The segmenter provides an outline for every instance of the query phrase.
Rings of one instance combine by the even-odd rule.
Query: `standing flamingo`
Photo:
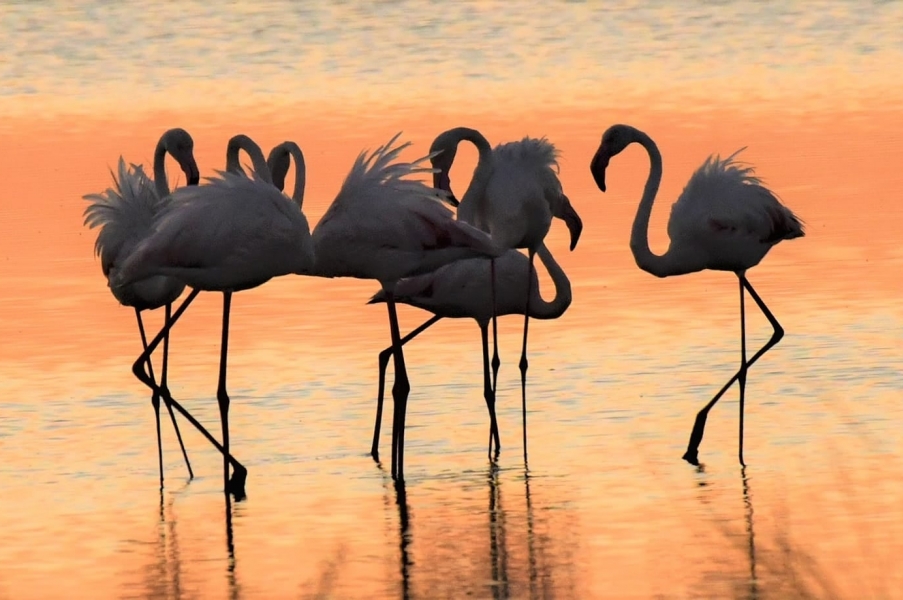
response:
[[[479,257],[450,263],[433,272],[402,280],[396,285],[395,302],[417,307],[433,313],[433,317],[401,339],[402,346],[443,318],[470,318],[476,320],[481,332],[484,379],[484,397],[489,398],[492,390],[488,344],[488,326],[494,312],[490,294],[490,259]],[[526,287],[527,265],[528,257],[516,250],[509,250],[496,260],[496,273],[499,292],[495,309],[496,315],[522,314],[525,307],[520,291]],[[537,254],[549,273],[555,288],[555,298],[547,302],[541,296],[535,271],[529,274],[534,280],[531,286],[530,316],[535,319],[557,319],[568,309],[572,299],[570,282],[562,269],[544,244],[540,244]],[[379,374],[378,401],[371,455],[378,461],[378,446],[384,390],[385,373],[392,350],[390,346],[379,354]],[[499,448],[498,429],[494,407],[490,407],[490,436],[495,435],[495,446]],[[386,301],[387,297],[383,290],[371,297],[370,304]]]
[[[151,376],[144,372],[144,363],[149,357],[158,344],[163,332],[160,332],[152,343],[147,345],[145,351],[133,365],[133,371],[138,379],[156,391],[160,392],[166,400],[188,420],[233,466],[233,475],[230,481],[230,488],[237,499],[244,499],[244,485],[247,475],[247,469],[236,459],[230,454],[225,451],[223,447],[196,418],[192,415],[173,399],[168,389],[164,388],[160,390],[156,387]],[[251,138],[243,134],[237,134],[228,140],[226,152],[226,171],[241,176],[247,176],[240,163],[240,153],[243,149],[251,160],[254,171],[261,173],[261,177],[266,177],[269,172],[268,166],[260,148]],[[175,319],[181,316],[195,296],[191,294],[175,313]]]
[[[141,243],[122,266],[115,284],[122,285],[153,275],[167,275],[183,281],[193,289],[166,327],[170,329],[200,291],[223,292],[223,319],[219,377],[217,395],[223,431],[222,451],[224,459],[224,489],[239,498],[244,496],[245,469],[236,467],[233,477],[229,478],[229,464],[237,465],[229,453],[228,413],[230,401],[226,388],[229,321],[232,293],[260,286],[272,278],[292,273],[303,274],[310,273],[314,262],[313,247],[307,222],[300,205],[288,199],[272,185],[269,173],[259,149],[252,155],[255,171],[253,179],[238,173],[223,172],[203,186],[181,189],[173,194],[171,204],[157,222],[155,232]],[[135,364],[135,374],[147,384],[142,365],[159,341],[159,335]]]
[[[628,125],[613,125],[605,133],[589,167],[600,190],[605,191],[605,173],[610,159],[632,143],[638,143],[646,149],[650,159],[650,171],[632,228],[630,246],[638,267],[658,277],[680,275],[704,270],[733,271],[739,279],[741,324],[741,364],[738,372],[697,415],[684,460],[698,466],[698,448],[703,436],[706,419],[709,411],[736,379],[739,383],[739,460],[743,466],[743,430],[745,383],[748,368],[783,337],[784,330],[753,288],[746,277],[746,270],[757,265],[773,246],[782,241],[805,236],[802,223],[770,190],[763,186],[751,167],[742,167],[734,161],[736,153],[725,159],[710,156],[693,175],[672,208],[667,229],[671,241],[668,250],[661,256],[653,255],[648,242],[648,226],[653,204],[662,177],[662,157],[656,145],[648,135]],[[746,359],[744,288],[749,293],[773,327],[773,336],[750,360]]]
[[[502,144],[491,150],[487,139],[477,130],[459,127],[443,132],[434,141],[430,150],[437,153],[433,159],[433,166],[437,171],[434,176],[434,186],[451,194],[449,172],[454,160],[458,144],[466,139],[477,147],[479,158],[471,182],[458,206],[458,219],[471,224],[489,233],[495,243],[504,249],[526,248],[528,252],[527,272],[532,273],[534,256],[549,230],[552,216],[563,218],[571,233],[571,251],[575,246],[582,230],[582,222],[565,195],[556,173],[558,167],[556,147],[545,139],[525,138],[519,141]],[[528,305],[523,309],[524,325],[522,353],[519,365],[521,376],[524,460],[527,461],[526,408],[527,337],[530,311],[529,306],[533,276],[528,276],[525,281],[527,288],[523,301]],[[492,398],[486,401],[494,407],[496,380],[498,368],[497,316],[493,309],[493,383]],[[496,304],[495,264],[493,260],[490,269],[492,305]],[[498,432],[494,432],[495,441],[498,446]]]
[[[155,217],[168,204],[170,191],[165,171],[165,153],[169,153],[176,159],[186,176],[189,185],[197,185],[199,176],[198,168],[193,155],[193,139],[184,129],[174,128],[165,132],[158,142],[154,157],[155,180],[149,180],[141,166],[126,167],[124,159],[120,156],[117,174],[113,174],[114,186],[103,193],[85,195],[84,199],[92,202],[84,211],[86,226],[100,228],[94,250],[101,258],[102,272],[109,282],[123,261],[134,249],[139,242],[151,233]],[[156,276],[122,287],[110,287],[114,296],[122,305],[134,308],[143,348],[147,349],[147,340],[141,312],[165,306],[165,321],[171,317],[171,303],[180,296],[185,286],[179,281],[168,277]],[[155,415],[161,490],[163,486],[163,464],[159,409],[161,395],[155,386],[151,400]],[[171,403],[164,394],[164,402],[172,420],[179,444],[191,479],[193,474]],[[168,360],[168,335],[164,343],[160,388],[167,388]],[[152,368],[149,363],[150,378],[154,377]]]
[[[395,367],[393,398],[395,404],[392,443],[392,477],[399,482],[403,481],[403,455],[406,402],[410,389],[402,349],[395,303],[395,288],[400,279],[431,272],[452,261],[480,256],[499,257],[504,251],[493,244],[489,237],[477,229],[455,220],[450,210],[436,198],[437,191],[420,182],[403,179],[410,174],[433,172],[430,168],[420,166],[429,156],[407,163],[392,163],[409,143],[392,148],[400,134],[396,134],[389,142],[368,156],[366,152],[359,155],[338,194],[312,233],[317,255],[316,275],[326,277],[352,277],[379,281],[386,295]]]

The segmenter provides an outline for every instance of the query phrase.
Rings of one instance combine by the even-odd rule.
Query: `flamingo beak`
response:
[[[582,220],[570,203],[566,196],[561,195],[564,201],[561,213],[561,218],[565,223],[570,233],[570,251],[574,250],[578,242],[582,232],[583,226]]]
[[[590,166],[590,170],[598,187],[602,192],[606,192],[605,173],[610,160],[610,154],[604,144],[599,147],[592,160]]]
[[[442,199],[454,207],[458,206],[459,202],[454,195],[451,189],[450,178],[446,170],[440,170],[440,171],[433,173],[433,187],[446,193]]]
[[[182,169],[186,176],[187,180],[187,185],[199,185],[199,170],[196,162],[193,157],[189,157],[182,165]]]

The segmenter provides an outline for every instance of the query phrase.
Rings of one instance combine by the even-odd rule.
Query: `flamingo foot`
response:
[[[248,473],[246,468],[242,466],[234,467],[232,475],[228,482],[227,488],[227,492],[232,494],[235,498],[236,502],[240,502],[246,498],[245,485]]]
[[[698,455],[698,450],[692,450],[688,449],[682,457],[682,459],[686,461],[690,464],[695,466],[699,466]]]

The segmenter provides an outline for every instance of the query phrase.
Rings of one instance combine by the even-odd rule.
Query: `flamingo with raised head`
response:
[[[432,312],[434,316],[401,339],[401,345],[405,344],[443,318],[470,318],[476,321],[481,333],[484,380],[484,397],[490,397],[492,387],[488,346],[488,329],[493,313],[490,291],[490,259],[480,257],[450,263],[430,273],[401,280],[396,286],[395,301]],[[521,292],[526,286],[528,257],[516,250],[510,250],[495,260],[497,281],[499,293],[496,298],[495,312],[498,316],[522,314],[525,307]],[[530,273],[533,278],[529,308],[531,318],[543,320],[560,318],[572,302],[571,285],[565,273],[544,244],[540,244],[537,254],[549,273],[555,288],[553,300],[545,301],[541,296],[536,271]],[[378,401],[371,455],[378,461],[378,446],[383,404],[385,373],[393,348],[389,347],[379,353],[379,368]],[[499,448],[497,420],[494,410],[490,410],[490,436],[495,432],[495,445]],[[386,291],[379,291],[370,299],[369,304],[387,301]]]
[[[698,447],[701,442],[708,413],[735,380],[739,382],[739,461],[744,466],[743,446],[745,387],[748,368],[783,337],[784,330],[747,280],[746,271],[759,263],[772,247],[783,241],[805,236],[802,223],[755,175],[752,167],[743,166],[735,161],[736,153],[725,159],[710,156],[693,175],[672,207],[667,228],[670,239],[669,249],[660,257],[651,251],[648,241],[648,224],[662,175],[662,156],[654,141],[645,133],[631,126],[618,124],[608,128],[603,135],[600,145],[591,162],[590,169],[599,189],[605,193],[605,175],[610,159],[633,143],[638,143],[647,151],[650,161],[650,171],[632,228],[630,247],[637,264],[641,269],[661,278],[708,270],[735,272],[739,280],[741,328],[741,364],[739,370],[697,415],[684,459],[694,465],[698,465]],[[747,361],[746,355],[744,289],[749,293],[773,327],[773,334],[767,343]]]
[[[155,217],[163,210],[169,201],[170,190],[165,170],[165,156],[168,152],[176,159],[186,177],[188,185],[198,185],[199,173],[193,153],[193,140],[185,129],[174,128],[165,132],[158,141],[154,155],[154,181],[148,177],[141,166],[133,165],[129,168],[120,156],[117,173],[112,173],[114,186],[102,193],[85,195],[84,199],[91,202],[84,212],[85,224],[90,228],[100,227],[95,246],[95,253],[100,256],[102,271],[108,283],[127,256],[133,251],[137,244],[151,233]],[[170,277],[156,276],[126,286],[118,287],[110,286],[113,296],[124,306],[134,308],[143,348],[147,349],[147,339],[141,312],[165,307],[164,323],[171,317],[171,305],[181,294],[185,287],[183,283]],[[151,400],[155,415],[161,490],[163,486],[163,464],[159,409],[161,394],[159,389],[167,388],[169,336],[164,341],[160,387],[154,387]],[[189,478],[193,478],[193,473],[171,403],[166,394],[161,395],[170,415],[189,474]],[[152,366],[148,363],[149,377],[154,378]]]
[[[478,151],[478,162],[470,183],[458,206],[458,219],[471,224],[490,234],[495,244],[507,249],[525,248],[528,252],[527,271],[532,274],[534,257],[549,230],[553,216],[564,220],[571,234],[571,251],[575,248],[582,229],[582,222],[565,195],[557,175],[558,150],[548,140],[526,137],[521,140],[499,145],[493,150],[484,136],[475,129],[457,127],[441,133],[433,142],[431,151],[436,153],[431,163],[437,170],[434,176],[434,186],[449,193],[453,199],[449,175],[459,143],[466,140],[474,144]],[[528,275],[524,282],[527,286],[523,300],[527,306],[522,310],[524,321],[522,353],[519,364],[521,376],[524,461],[527,461],[526,406],[527,339],[530,311],[531,288],[534,278]],[[497,334],[497,315],[493,314],[493,382],[491,398],[486,397],[490,412],[494,412],[496,379],[499,366]],[[494,261],[490,267],[492,305],[496,304],[497,289]],[[491,444],[494,436],[498,452],[498,431],[490,436],[490,456],[492,456]]]
[[[251,155],[255,171],[252,178],[233,172],[222,172],[202,186],[181,189],[173,194],[170,205],[158,220],[154,233],[143,241],[128,258],[119,271],[115,284],[122,285],[153,275],[164,275],[177,278],[194,289],[166,325],[170,329],[200,291],[214,291],[223,293],[222,337],[217,395],[223,432],[221,447],[208,435],[224,456],[224,490],[240,499],[244,497],[244,483],[248,471],[230,456],[228,417],[230,401],[226,387],[229,321],[232,293],[259,286],[275,277],[290,274],[310,274],[314,264],[313,246],[307,221],[299,204],[289,199],[273,186],[269,171],[257,144]],[[161,336],[159,334],[133,366],[138,378],[150,385],[143,366]],[[234,474],[229,476],[230,463],[235,467]]]
[[[406,403],[410,388],[404,361],[395,303],[395,290],[399,280],[433,271],[448,263],[478,256],[496,257],[505,253],[485,233],[465,223],[455,220],[453,214],[437,197],[438,191],[418,181],[404,179],[407,175],[433,172],[432,168],[421,166],[431,155],[407,163],[395,162],[400,153],[409,143],[392,148],[400,134],[396,134],[388,143],[369,154],[362,152],[356,160],[340,191],[312,233],[317,260],[316,275],[324,277],[352,277],[379,281],[386,295],[395,368],[393,391],[394,411],[392,443],[392,477],[399,482],[403,481],[403,452]]]

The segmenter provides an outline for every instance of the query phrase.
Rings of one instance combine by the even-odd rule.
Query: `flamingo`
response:
[[[240,153],[243,149],[250,158],[254,169],[260,173],[268,172],[268,166],[258,145],[249,136],[242,134],[238,134],[228,139],[226,153],[226,171],[243,176],[247,176],[240,163]],[[230,488],[238,499],[242,499],[245,495],[243,490],[247,475],[247,469],[236,459],[230,454],[225,452],[223,447],[198,420],[172,398],[168,389],[163,389],[161,393],[211,444],[229,460],[233,467],[233,476],[231,480]],[[161,333],[137,361],[133,367],[133,371],[139,380],[156,390],[152,379],[144,373],[143,368],[144,361],[157,346]],[[177,317],[181,315],[191,302],[187,300],[176,312]]]
[[[638,143],[646,149],[650,159],[650,171],[632,228],[630,246],[637,264],[641,269],[659,277],[675,276],[706,270],[733,271],[739,279],[741,328],[741,364],[739,370],[697,415],[684,460],[698,466],[698,447],[702,440],[708,412],[736,379],[739,384],[739,461],[743,466],[743,426],[746,376],[748,368],[783,337],[784,330],[746,278],[746,271],[759,263],[773,246],[783,241],[804,236],[803,223],[754,174],[753,167],[743,167],[734,160],[739,151],[725,159],[710,156],[693,175],[672,208],[667,228],[671,241],[668,250],[661,256],[653,254],[648,243],[648,226],[653,204],[662,177],[662,158],[657,146],[647,134],[633,127],[619,124],[611,126],[603,135],[600,145],[592,160],[590,169],[600,190],[605,191],[605,172],[611,158],[632,143]],[[767,343],[747,361],[746,356],[744,290],[748,292],[773,327],[773,334]]]
[[[158,220],[154,233],[143,241],[128,258],[118,273],[115,285],[125,285],[152,275],[167,275],[183,281],[193,289],[165,328],[171,328],[200,291],[214,291],[223,293],[222,337],[217,395],[223,433],[222,445],[207,435],[224,456],[224,490],[240,499],[244,497],[244,482],[248,471],[229,455],[228,413],[230,401],[226,387],[229,322],[232,294],[259,286],[273,278],[291,273],[308,275],[315,263],[308,223],[299,203],[292,201],[274,187],[262,154],[255,145],[256,151],[251,153],[255,171],[252,178],[233,172],[221,172],[204,186],[180,189],[172,195],[171,204]],[[133,370],[138,378],[151,386],[142,366],[165,331],[160,333],[135,363]],[[229,477],[230,462],[235,468],[233,476]]]
[[[449,193],[452,199],[449,172],[454,160],[458,144],[465,140],[474,144],[478,151],[478,161],[471,182],[458,206],[458,219],[471,224],[489,233],[495,243],[504,249],[526,248],[528,252],[527,272],[532,273],[534,257],[549,230],[552,216],[563,218],[571,234],[571,251],[575,248],[582,229],[582,222],[565,195],[557,175],[557,149],[547,140],[526,137],[519,141],[499,145],[493,150],[484,136],[475,129],[457,127],[441,133],[433,142],[431,151],[437,153],[431,162],[437,171],[434,175],[434,187]],[[521,375],[524,460],[527,461],[526,408],[527,338],[530,311],[529,306],[533,276],[528,276],[525,282],[527,286],[525,297],[523,345],[519,367]],[[493,314],[493,390],[486,402],[494,407],[497,372],[499,367],[497,333],[497,315]],[[492,305],[496,304],[495,261],[490,266]],[[498,445],[498,431],[491,433]]]
[[[450,262],[480,256],[497,257],[504,253],[486,234],[471,226],[455,220],[451,211],[436,197],[438,191],[418,181],[404,180],[407,175],[434,171],[421,165],[429,156],[407,163],[394,162],[409,142],[393,148],[400,133],[371,153],[363,152],[358,156],[336,197],[312,233],[317,258],[316,275],[324,277],[352,277],[379,281],[386,295],[395,368],[393,399],[395,404],[392,443],[392,476],[398,482],[403,482],[403,457],[405,410],[410,387],[404,362],[395,303],[395,291],[398,281],[404,278],[431,272]]]
[[[86,225],[92,229],[99,226],[94,252],[101,257],[102,272],[109,282],[122,262],[141,240],[151,233],[155,216],[168,204],[170,191],[165,170],[165,154],[169,153],[176,159],[186,176],[189,185],[197,185],[199,176],[198,168],[193,155],[193,139],[183,128],[173,128],[161,135],[154,154],[154,180],[149,179],[141,166],[132,165],[129,169],[121,156],[118,163],[118,175],[111,173],[115,186],[102,193],[85,195],[84,199],[91,202],[84,212]],[[165,320],[170,318],[172,302],[180,296],[185,286],[179,281],[169,277],[153,277],[122,287],[110,286],[112,293],[121,305],[134,308],[143,348],[147,349],[147,340],[141,312],[165,307]],[[151,402],[155,413],[160,484],[163,489],[163,464],[159,409],[161,393],[154,387]],[[170,401],[164,395],[164,402],[170,415],[189,474],[189,478],[193,478],[193,473]],[[164,345],[160,388],[167,387],[168,362],[168,335]],[[154,377],[152,368],[149,362],[150,378]]]
[[[403,346],[442,318],[470,318],[476,321],[481,333],[484,379],[484,396],[490,398],[492,389],[488,345],[488,325],[494,312],[490,294],[490,259],[480,257],[450,263],[430,273],[401,280],[395,289],[395,301],[432,312],[434,316],[400,340]],[[527,256],[516,250],[509,250],[495,261],[500,293],[494,310],[498,316],[522,314],[525,307],[520,291],[526,287],[524,279],[527,275]],[[530,316],[535,319],[557,319],[566,311],[572,301],[571,286],[565,273],[544,244],[540,244],[537,254],[551,276],[555,289],[555,298],[547,302],[541,296],[535,271],[530,275],[534,280],[531,286]],[[371,455],[378,461],[378,446],[384,390],[385,372],[393,347],[389,347],[379,353],[379,375],[378,402]],[[369,304],[385,302],[387,298],[385,291],[379,291],[370,299]],[[498,431],[494,407],[490,406],[491,434]],[[494,443],[499,447],[497,436]]]

